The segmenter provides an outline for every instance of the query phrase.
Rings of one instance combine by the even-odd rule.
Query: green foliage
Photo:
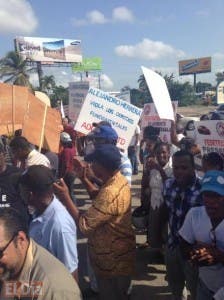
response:
[[[215,74],[216,78],[217,85],[222,81],[224,81],[224,70],[223,72],[219,72]]]
[[[23,59],[23,58],[18,52],[14,51],[9,51],[4,58],[0,59],[0,79],[1,79],[6,83],[23,86],[28,86],[26,87],[32,88],[32,86],[29,80],[29,74],[37,70],[36,69],[35,67],[29,67],[26,60]]]
[[[63,105],[67,105],[68,103],[69,97],[69,93],[68,88],[66,88],[60,85],[61,86],[54,86],[52,89],[52,94],[50,95],[51,105],[53,107],[57,107],[58,105],[58,101],[62,101]]]
[[[172,101],[178,101],[178,105],[181,106],[185,106],[195,104],[196,100],[196,98],[193,87],[189,82],[181,83],[179,81],[175,81],[174,78],[174,74],[169,75],[165,75],[163,76],[160,72],[156,72],[165,78],[163,79],[165,79],[170,96]],[[139,86],[139,93],[136,92],[136,90],[130,95],[132,95],[131,99],[132,103],[140,107],[141,107],[146,103],[152,103],[153,101],[149,90],[144,76],[145,75],[141,74],[138,80]]]

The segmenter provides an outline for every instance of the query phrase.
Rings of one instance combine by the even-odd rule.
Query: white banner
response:
[[[224,154],[224,121],[220,120],[207,120],[205,121],[195,121],[194,124],[195,124],[196,142],[199,146],[201,150],[202,154],[202,155],[211,152],[217,152],[220,154]]]
[[[90,88],[87,95],[82,107],[77,121],[74,129],[87,135],[92,129],[92,122],[108,121],[116,131],[119,137],[118,141],[117,146],[125,150],[127,149],[141,115],[142,109],[141,109],[118,98],[114,97],[103,91],[95,88]]]
[[[88,92],[89,88],[89,82],[87,81],[82,81],[78,82],[70,82],[69,85],[69,117],[72,121],[76,122],[77,120],[84,101]]]
[[[147,84],[149,89],[158,113],[159,117],[162,119],[174,120],[174,114],[169,93],[167,87],[166,83],[164,78],[155,72],[151,70],[144,67],[142,67],[142,70]]]

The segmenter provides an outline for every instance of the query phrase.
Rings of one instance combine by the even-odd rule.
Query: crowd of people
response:
[[[24,291],[29,291],[29,299],[82,299],[83,296],[79,286],[79,266],[77,244],[77,227],[87,239],[87,263],[91,290],[101,300],[124,300],[130,298],[132,286],[131,281],[136,268],[136,248],[154,248],[164,260],[166,268],[166,278],[173,300],[187,299],[190,293],[191,299],[200,300],[224,299],[224,239],[222,233],[224,229],[224,164],[222,156],[215,152],[203,155],[200,169],[195,164],[195,155],[201,151],[193,140],[185,136],[177,124],[173,122],[171,128],[171,144],[162,142],[159,136],[159,129],[152,126],[145,127],[141,138],[139,123],[126,152],[117,147],[118,136],[111,124],[104,121],[93,125],[92,131],[86,136],[79,135],[68,122],[68,118],[63,118],[63,130],[60,136],[59,155],[46,149],[39,150],[17,131],[9,142],[5,136],[0,142],[0,299],[23,299]],[[76,177],[80,180],[92,202],[89,208],[84,212],[80,212],[74,184]],[[139,173],[139,163],[142,167],[140,207],[132,208],[132,176]],[[136,246],[135,226],[137,227],[135,220],[143,217],[146,230],[146,243]],[[16,283],[11,295],[10,283]]]

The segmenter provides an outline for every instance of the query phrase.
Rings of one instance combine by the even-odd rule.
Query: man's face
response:
[[[156,158],[160,166],[161,165],[163,168],[168,162],[170,157],[170,153],[167,147],[165,146],[161,146],[156,152]]]
[[[206,191],[202,193],[202,195],[204,203],[208,216],[213,220],[219,220],[224,218],[224,196],[221,195],[217,193],[210,191]]]
[[[0,250],[6,249],[1,253],[0,260],[0,281],[11,280],[9,279],[14,279],[15,275],[17,275],[21,268],[24,258],[23,247],[21,247],[21,243],[18,240],[18,234],[15,235],[11,237],[7,237],[5,234],[3,225],[0,225]]]
[[[152,140],[148,138],[145,138],[145,143],[146,149],[148,152],[153,154],[155,145],[155,141]]]
[[[189,156],[186,155],[186,156],[177,157],[173,157],[173,164],[172,162],[173,168],[173,173],[175,178],[177,182],[180,187],[186,187],[191,181],[192,183],[192,178],[194,178],[195,174],[194,165],[193,167],[192,162]]]

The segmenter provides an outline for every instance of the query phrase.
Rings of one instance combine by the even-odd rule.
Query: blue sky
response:
[[[14,49],[13,39],[17,36],[50,37],[55,38],[81,39],[83,57],[101,56],[103,68],[101,76],[103,89],[116,91],[128,84],[132,88],[138,87],[137,81],[141,73],[141,65],[168,74],[174,73],[176,79],[182,81],[188,80],[192,82],[193,76],[178,76],[178,60],[212,56],[212,72],[196,76],[198,81],[215,83],[215,72],[224,71],[224,40],[223,36],[224,20],[223,16],[224,0],[218,0],[142,0],[116,1],[98,0],[94,1],[86,0],[79,1],[71,0],[58,1],[54,0],[0,0],[0,57],[4,56],[7,52]],[[54,75],[58,84],[68,85],[68,82],[78,80],[77,74],[72,74],[69,68],[43,68],[46,75]],[[32,80],[36,80],[35,75]]]

